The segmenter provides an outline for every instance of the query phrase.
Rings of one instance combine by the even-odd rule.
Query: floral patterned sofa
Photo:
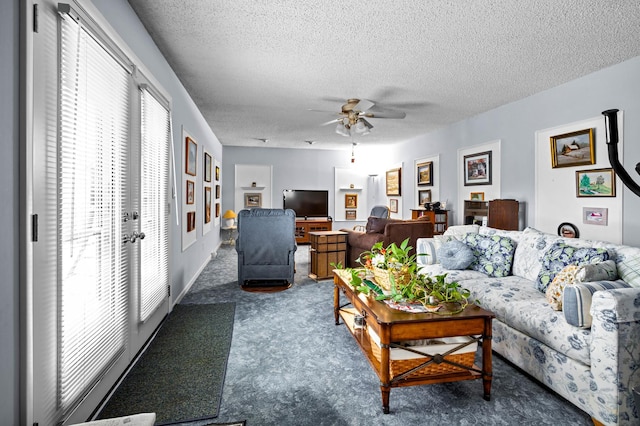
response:
[[[450,227],[444,235],[417,240],[417,252],[429,256],[418,256],[421,272],[433,275],[447,273],[447,281],[457,281],[469,289],[479,304],[495,313],[492,344],[495,351],[590,415],[597,422],[608,425],[640,424],[640,416],[635,407],[632,388],[640,389],[640,249],[611,243],[578,239],[565,239],[530,228],[520,231],[506,231],[472,225]],[[451,240],[461,241],[471,249],[475,259],[467,269],[445,269],[438,255],[445,255]],[[601,268],[607,264],[615,266],[612,271]]]

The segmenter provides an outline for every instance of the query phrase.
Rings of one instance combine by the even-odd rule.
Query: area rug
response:
[[[177,304],[149,346],[128,374],[100,413],[99,418],[112,418],[142,412],[155,412],[157,424],[173,423],[195,419],[214,419],[218,414],[232,337],[235,309],[235,303],[220,303],[218,304]]]

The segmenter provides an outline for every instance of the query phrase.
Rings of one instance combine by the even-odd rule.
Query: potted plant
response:
[[[395,243],[391,243],[385,248],[382,242],[375,243],[370,251],[363,252],[358,259],[358,262],[371,272],[380,286],[386,290],[392,290],[391,279],[392,277],[396,285],[401,285],[410,280],[417,268],[416,258],[416,254],[409,254],[412,248],[409,244],[409,238],[406,238],[399,246]]]

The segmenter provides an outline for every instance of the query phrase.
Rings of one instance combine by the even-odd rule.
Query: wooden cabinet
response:
[[[326,231],[322,232],[309,232],[310,245],[310,270],[309,277],[315,280],[329,279],[333,276],[332,272],[334,268],[331,264],[340,264],[345,266],[346,260],[347,233],[340,231]]]
[[[307,244],[310,242],[309,235],[310,232],[327,231],[332,231],[332,222],[326,219],[318,220],[306,220],[302,219],[296,221],[295,233],[296,243],[301,244]]]
[[[448,226],[448,213],[446,210],[428,211],[424,209],[412,209],[412,219],[417,219],[421,217],[428,217],[430,222],[434,223],[434,235],[443,234],[446,230]]]
[[[492,228],[508,230],[518,230],[519,226],[519,201],[511,199],[500,199],[496,200],[486,201],[464,200],[464,224],[477,224],[483,226],[488,226]]]

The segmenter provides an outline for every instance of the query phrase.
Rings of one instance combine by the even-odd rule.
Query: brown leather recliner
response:
[[[347,240],[347,263],[346,267],[358,267],[363,266],[356,261],[362,253],[370,250],[375,243],[382,241],[385,247],[393,242],[398,245],[409,237],[409,246],[413,247],[411,254],[415,253],[416,241],[419,238],[428,238],[433,236],[433,223],[429,222],[427,217],[414,220],[382,219],[384,218],[369,217],[364,232],[345,229],[340,230],[348,233]]]

